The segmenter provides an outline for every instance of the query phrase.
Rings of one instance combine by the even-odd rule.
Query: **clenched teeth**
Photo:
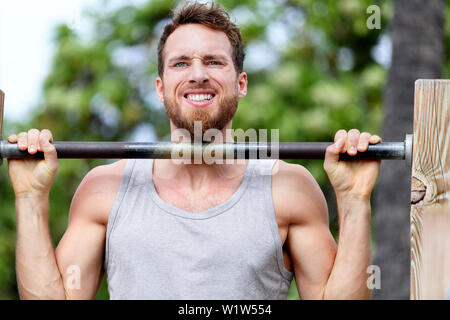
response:
[[[191,100],[192,101],[202,101],[209,100],[213,98],[213,95],[211,94],[189,94],[188,96],[187,94],[187,99]]]

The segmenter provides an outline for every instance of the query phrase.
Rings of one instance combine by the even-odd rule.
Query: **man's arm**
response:
[[[90,171],[83,180],[75,193],[70,210],[68,227],[55,252],[51,241],[48,226],[48,199],[16,199],[16,208],[18,220],[17,247],[17,279],[21,299],[91,299],[95,297],[103,275],[102,269],[104,253],[107,219],[120,179],[117,174],[113,174],[111,169],[106,166],[100,166]]]
[[[336,244],[329,229],[327,204],[320,188],[309,172],[304,167],[279,161],[280,165],[278,173],[273,178],[273,197],[274,205],[277,216],[286,217],[287,233],[285,237],[281,236],[285,240],[284,245],[287,250],[293,266],[297,288],[301,299],[323,299],[325,290],[335,259],[337,248]]]
[[[40,132],[34,128],[27,133],[23,132],[18,135],[12,135],[7,139],[11,142],[18,142],[19,149],[31,152],[44,151],[45,160],[8,160],[9,173],[16,197],[17,233],[16,268],[18,286],[20,297],[24,299],[57,299],[90,298],[94,297],[102,276],[102,265],[107,217],[120,181],[122,164],[115,164],[95,168],[88,174],[80,185],[72,202],[68,228],[55,253],[51,240],[48,225],[49,193],[58,165],[55,147],[48,142],[52,140],[51,132],[47,130]],[[77,270],[81,286],[77,289]]]
[[[76,191],[70,209],[68,227],[55,252],[57,262],[63,281],[67,298],[74,299],[93,299],[97,292],[103,276],[103,264],[105,248],[106,231],[108,216],[113,204],[120,183],[125,161],[120,161],[110,165],[96,167],[87,174]]]
[[[42,199],[31,197],[16,197],[17,232],[16,255],[16,267],[17,281],[19,294],[21,299],[65,299],[65,291],[56,261],[50,237],[48,225],[48,199]]]
[[[370,206],[355,201],[350,208],[339,207],[339,203],[346,202],[338,200],[339,222],[339,240],[337,246],[329,229],[328,212],[327,205],[323,194],[315,180],[305,168],[295,165],[290,165],[289,173],[290,179],[278,192],[285,199],[278,202],[277,210],[285,210],[289,215],[289,225],[287,237],[285,244],[293,264],[297,288],[301,299],[364,299],[369,297],[369,291],[366,284],[367,276],[366,270],[370,262],[369,238],[370,216]],[[341,217],[344,213],[348,214],[349,218]]]
[[[339,237],[337,254],[331,274],[328,280],[326,289],[324,293],[324,299],[370,299],[371,292],[367,285],[368,274],[367,269],[371,262],[370,245],[370,219],[371,211],[369,199],[338,199],[337,201],[339,220]]]
[[[286,243],[294,268],[298,291],[303,299],[366,299],[370,297],[370,291],[367,286],[367,275],[366,270],[370,263],[370,194],[377,178],[379,163],[373,161],[346,163],[337,160],[340,152],[345,152],[353,145],[362,144],[358,151],[366,151],[368,143],[376,143],[380,141],[379,137],[364,133],[359,140],[359,132],[351,131],[347,137],[347,132],[339,131],[336,135],[336,142],[345,134],[349,141],[347,146],[341,141],[328,148],[324,165],[336,194],[338,207],[339,225],[339,239],[337,248],[329,230],[327,206],[323,194],[314,178],[301,166],[289,165],[288,173],[284,174],[284,187],[277,187],[284,201],[277,200],[279,207],[289,218],[289,225]]]

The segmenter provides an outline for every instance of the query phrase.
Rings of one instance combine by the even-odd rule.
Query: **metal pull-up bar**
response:
[[[289,159],[324,159],[326,148],[333,142],[291,142],[269,143],[264,142],[234,143],[211,143],[157,142],[90,142],[56,141],[52,143],[56,149],[58,158],[101,158],[105,159],[126,158],[181,159],[205,158],[224,159],[266,159],[270,158]],[[369,145],[365,152],[358,152],[354,157],[345,153],[340,155],[341,160],[375,159],[406,160],[410,164],[412,151],[412,135],[407,135],[404,142],[383,142],[373,145]],[[5,94],[0,89],[0,165],[3,158],[16,159],[43,159],[43,153],[30,154],[26,151],[19,150],[17,144],[2,140],[2,131]]]

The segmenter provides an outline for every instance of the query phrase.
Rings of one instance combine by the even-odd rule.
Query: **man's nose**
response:
[[[209,80],[208,70],[207,69],[201,61],[194,61],[196,62],[192,63],[191,70],[189,77],[190,77],[189,82],[192,83],[200,83],[200,84],[208,82]]]

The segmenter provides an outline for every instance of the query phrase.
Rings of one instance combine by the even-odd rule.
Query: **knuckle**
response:
[[[51,131],[47,129],[43,129],[45,130],[42,130],[41,135],[43,135],[50,141],[54,140],[53,139],[53,137]]]
[[[382,141],[381,137],[377,136],[379,135],[374,135],[370,137],[370,140],[374,142],[373,143],[383,142]]]
[[[48,129],[43,129],[42,131],[41,129],[41,134],[43,134],[51,136],[52,134],[50,130]]]
[[[360,131],[357,129],[354,128],[349,131],[349,135],[356,135],[360,134]]]
[[[27,142],[27,133],[23,132],[20,132],[17,139],[19,147],[25,146]]]
[[[340,138],[342,138],[346,136],[347,135],[347,131],[345,129],[341,129],[336,132],[334,140],[336,141]]]

